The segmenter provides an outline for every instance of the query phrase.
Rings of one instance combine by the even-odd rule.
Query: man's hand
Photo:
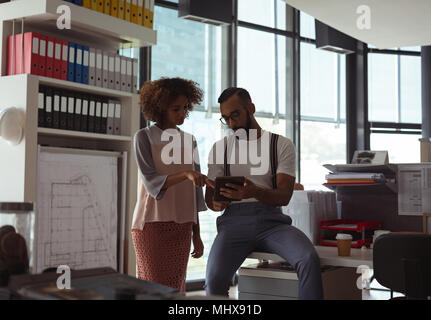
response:
[[[229,187],[229,188],[220,188],[220,194],[226,197],[227,198],[235,200],[239,200],[251,198],[254,198],[258,191],[258,187],[251,181],[246,178],[243,186],[228,183],[224,186]]]
[[[229,204],[229,202],[227,201],[214,201],[213,199],[212,205],[213,203],[213,207],[212,210],[215,211],[223,211]]]
[[[215,182],[207,177],[206,184],[207,185],[205,199],[209,208],[214,211],[222,211],[228,206],[230,202],[228,201],[214,201],[214,196]]]

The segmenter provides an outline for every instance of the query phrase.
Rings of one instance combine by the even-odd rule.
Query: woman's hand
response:
[[[191,180],[196,187],[202,187],[205,185],[208,178],[204,175],[198,172],[194,171],[184,171],[184,176],[185,174],[186,179]]]
[[[199,234],[195,234],[194,232],[192,240],[193,242],[193,251],[191,254],[192,257],[197,259],[198,258],[202,257],[204,250],[204,246]]]

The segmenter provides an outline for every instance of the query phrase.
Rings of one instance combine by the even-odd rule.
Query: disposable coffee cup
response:
[[[338,250],[338,255],[341,256],[350,256],[351,244],[352,240],[352,236],[349,234],[338,233],[336,237]]]

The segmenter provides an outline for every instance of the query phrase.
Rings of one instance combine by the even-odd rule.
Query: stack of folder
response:
[[[98,96],[90,95],[48,87],[42,86],[39,88],[38,103],[38,126],[41,127],[97,133],[115,135],[121,135],[121,111],[122,105],[120,101]]]
[[[31,74],[50,77],[63,80],[68,80],[69,65],[68,64],[69,42],[42,35],[34,32],[28,32],[23,34],[18,34],[12,35],[7,38],[8,55],[7,56],[7,75],[23,74]],[[82,62],[82,57],[79,58]],[[82,74],[82,66],[81,71]]]
[[[106,88],[128,92],[136,93],[139,90],[137,81],[139,70],[138,60],[136,59],[126,57],[94,48],[90,48],[89,53],[89,85]]]
[[[116,90],[136,93],[139,90],[137,81],[139,69],[138,60],[126,57],[78,44],[46,36],[33,32],[29,32],[22,34],[10,35],[7,40],[8,46],[7,71],[7,75],[24,74],[31,74],[91,85]]]
[[[65,0],[68,2],[102,13],[124,20],[153,29],[154,9],[154,0]]]
[[[333,220],[338,218],[338,210],[341,209],[341,202],[337,201],[335,192],[330,192],[310,190],[295,190],[288,205],[282,207],[282,212],[292,218],[292,226],[293,226],[304,232],[314,245],[319,245],[320,227],[320,221],[325,220]]]
[[[385,176],[381,173],[368,173],[346,172],[340,173],[331,173],[326,176],[327,181],[324,185],[368,185],[373,184],[380,183],[385,181]]]

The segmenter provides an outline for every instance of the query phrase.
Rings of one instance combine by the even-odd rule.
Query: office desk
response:
[[[320,260],[322,266],[326,265],[330,266],[343,267],[357,267],[361,265],[365,265],[373,269],[373,250],[371,249],[362,250],[357,248],[351,248],[351,256],[344,257],[338,256],[338,251],[337,247],[319,246],[314,246],[319,256]],[[276,254],[261,252],[253,252],[247,258],[254,259],[259,259],[277,262],[285,261],[283,258]]]
[[[265,260],[272,262],[268,265],[256,264],[241,267],[239,271],[239,283],[238,290],[240,299],[297,299],[298,279],[296,272],[292,270],[288,270],[281,268],[275,263],[285,261],[283,258],[276,254],[260,252],[253,252],[247,258]],[[361,276],[361,272],[356,268],[362,266],[373,267],[373,253],[372,249],[363,250],[355,248],[351,248],[351,255],[347,257],[342,257],[338,256],[338,247],[315,246],[317,252],[320,258],[320,262],[322,267],[322,279],[325,299],[362,299],[362,290],[357,287],[358,280]]]

